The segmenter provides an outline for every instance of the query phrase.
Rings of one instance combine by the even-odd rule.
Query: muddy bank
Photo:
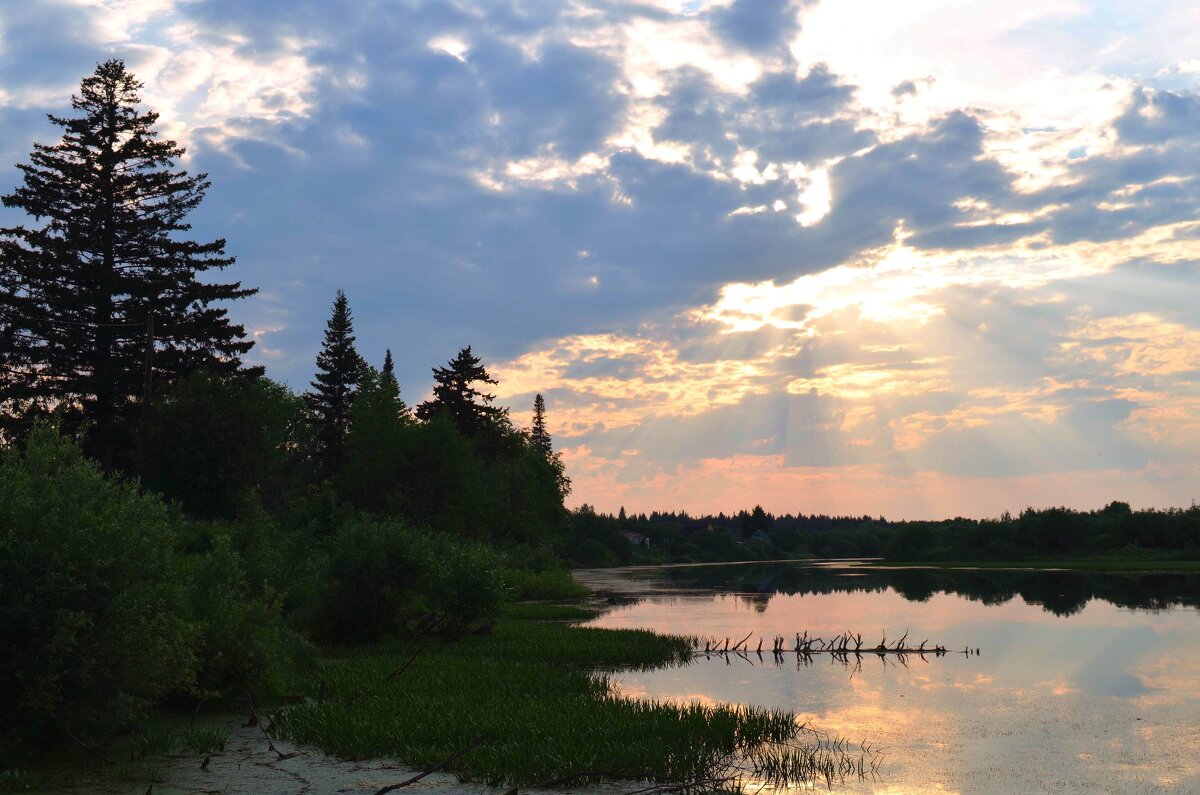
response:
[[[389,760],[346,761],[325,755],[318,750],[274,739],[272,743],[279,753],[272,752],[261,729],[244,726],[244,719],[231,719],[225,750],[208,756],[179,755],[153,759],[149,765],[155,772],[155,782],[148,791],[146,783],[109,785],[101,788],[100,792],[125,795],[214,795],[218,793],[266,795],[325,795],[329,793],[373,793],[384,787],[402,782],[422,772]],[[461,782],[451,773],[435,773],[397,791],[401,793],[459,793],[500,794],[511,790]],[[608,795],[637,788],[635,784],[620,786],[601,786],[570,790],[519,790],[544,795],[568,795],[581,792]],[[75,792],[97,792],[93,783],[58,791]]]

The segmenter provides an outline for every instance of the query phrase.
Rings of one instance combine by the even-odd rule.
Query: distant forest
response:
[[[1200,506],[1194,504],[1187,509],[1133,510],[1127,503],[1114,501],[1098,511],[1080,511],[1062,507],[1039,509],[1027,508],[1016,516],[1006,513],[995,519],[958,518],[936,521],[891,521],[879,516],[772,515],[760,507],[730,515],[691,516],[685,512],[657,512],[627,516],[623,507],[617,515],[600,514],[585,504],[572,517],[584,545],[572,552],[579,562],[595,566],[620,563],[706,562],[800,558],[878,557],[896,561],[1009,561],[1108,556],[1194,559],[1200,551]]]

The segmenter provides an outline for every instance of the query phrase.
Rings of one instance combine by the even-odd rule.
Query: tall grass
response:
[[[347,652],[326,662],[321,673],[327,684],[324,702],[311,701],[285,711],[274,729],[281,737],[314,745],[326,752],[348,758],[393,757],[420,768],[434,765],[481,737],[485,740],[451,767],[462,779],[509,785],[567,784],[606,779],[624,779],[657,782],[730,782],[742,763],[751,774],[758,766],[752,754],[799,747],[804,731],[791,713],[745,706],[676,705],[615,696],[606,673],[623,668],[645,668],[687,663],[692,657],[693,639],[663,636],[640,630],[605,630],[507,618],[498,623],[492,635],[424,648],[402,674],[392,677],[417,648],[402,644]],[[778,760],[770,772],[784,771],[785,757],[762,757]]]

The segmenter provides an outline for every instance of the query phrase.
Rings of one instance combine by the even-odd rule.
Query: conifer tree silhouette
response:
[[[534,404],[533,420],[530,435],[531,442],[548,457],[553,454],[551,437],[546,428],[545,421],[545,403],[542,394],[538,393],[535,397]]]
[[[158,139],[156,112],[139,110],[141,85],[119,59],[99,64],[70,102],[76,116],[48,118],[63,131],[59,144],[35,144],[28,164],[18,164],[24,183],[2,199],[5,206],[26,211],[34,223],[0,229],[0,425],[9,439],[35,417],[56,409],[68,429],[87,427],[86,448],[107,467],[128,465],[142,402],[151,394],[203,367],[221,374],[237,371],[253,343],[219,303],[255,294],[239,284],[197,279],[199,273],[232,265],[223,240],[200,243],[185,239],[187,214],[198,206],[210,184],[205,173],[190,175],[174,166],[185,151],[173,141]]]
[[[386,395],[394,400],[399,414],[403,416],[409,416],[409,408],[401,396],[400,387],[394,373],[394,363],[391,351],[387,348],[382,370],[380,372],[380,381],[381,387]]]
[[[475,388],[474,383],[493,385],[499,383],[488,374],[480,359],[472,354],[471,347],[467,345],[444,368],[438,367],[433,368],[435,384],[433,398],[417,406],[417,416],[427,421],[441,412],[447,414],[465,436],[472,437],[489,428],[495,427],[506,419],[507,413],[504,409],[491,405],[495,396]]]
[[[364,369],[364,362],[356,350],[353,329],[353,319],[345,293],[339,288],[334,301],[331,316],[326,327],[322,349],[316,358],[317,372],[305,397],[314,427],[317,446],[317,469],[320,477],[328,477],[337,472],[345,460],[345,442],[350,423],[353,400]]]

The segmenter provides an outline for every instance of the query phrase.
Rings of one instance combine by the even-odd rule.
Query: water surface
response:
[[[579,572],[580,580],[618,602],[591,623],[601,627],[642,628],[736,641],[752,630],[755,638],[806,632],[828,638],[846,631],[863,633],[865,646],[907,635],[914,644],[926,639],[951,649],[980,648],[981,655],[909,658],[907,665],[868,655],[859,666],[819,657],[808,665],[789,654],[783,662],[713,658],[686,667],[620,675],[618,685],[629,695],[684,701],[743,703],[790,709],[821,729],[886,747],[880,780],[847,786],[847,790],[873,792],[1200,792],[1200,574],[1099,574],[1061,571],[881,570],[846,561],[817,564],[750,564]]]

